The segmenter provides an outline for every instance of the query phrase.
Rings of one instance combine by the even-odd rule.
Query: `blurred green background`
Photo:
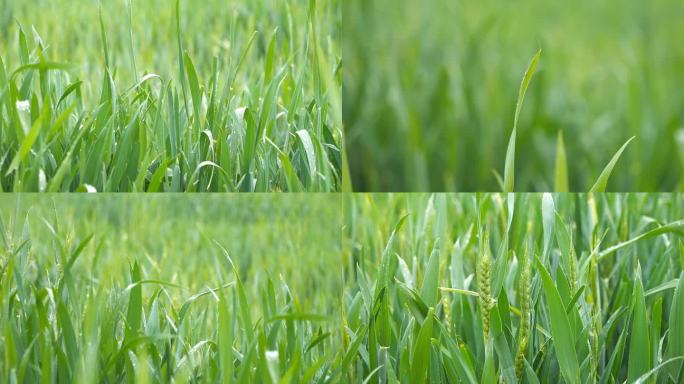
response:
[[[175,0],[0,0],[0,53],[8,70],[19,67],[17,30],[21,24],[30,42],[38,34],[46,46],[49,60],[73,64],[77,69],[70,72],[85,82],[83,86],[85,94],[98,96],[105,62],[99,20],[101,9],[115,81],[123,87],[135,85],[132,70],[132,56],[135,60],[138,78],[143,73],[156,73],[166,80],[178,77],[178,49]],[[214,55],[220,60],[223,69],[235,67],[254,32],[258,31],[251,50],[245,59],[246,63],[237,74],[235,94],[246,97],[256,92],[257,85],[262,81],[267,49],[274,29],[278,28],[284,46],[278,51],[276,67],[288,63],[293,67],[310,64],[300,59],[307,36],[305,22],[308,9],[308,0],[243,0],[239,1],[205,0],[200,2],[181,0],[180,5],[183,49],[188,51],[199,74],[204,75],[211,73]],[[321,37],[321,47],[327,55],[339,56],[341,10],[337,0],[318,1],[316,27]],[[313,91],[313,81],[308,81],[304,90],[309,97]]]
[[[49,270],[60,244],[73,246],[91,234],[93,238],[74,267],[75,272],[84,282],[94,279],[99,289],[108,290],[124,287],[130,266],[136,261],[140,263],[145,278],[161,280],[182,286],[183,290],[169,290],[179,300],[194,293],[219,286],[230,269],[217,242],[227,249],[239,269],[246,287],[256,301],[268,278],[285,281],[297,295],[305,308],[330,314],[333,308],[329,302],[329,297],[336,297],[341,289],[341,271],[333,267],[339,265],[340,225],[339,202],[327,194],[187,195],[87,194],[6,194],[0,196],[0,216],[4,227],[0,231],[9,242],[17,245],[24,239],[30,239],[30,256],[17,267],[29,277],[36,269]]]
[[[667,191],[684,189],[681,173],[684,157],[684,51],[681,43],[684,36],[684,2],[677,0],[644,1],[626,0],[556,2],[537,0],[508,1],[492,0],[475,1],[349,0],[344,3],[343,51],[344,65],[343,113],[350,170],[355,191],[443,191],[501,190],[492,171],[503,174],[506,147],[512,127],[517,93],[526,65],[540,46],[543,50],[540,64],[528,90],[518,128],[515,189],[522,191],[552,190],[557,136],[562,131],[568,160],[570,190],[588,190],[619,147],[632,136],[637,136],[620,158],[608,184],[608,191]]]

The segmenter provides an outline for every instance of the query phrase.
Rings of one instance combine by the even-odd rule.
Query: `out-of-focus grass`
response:
[[[0,362],[0,381],[10,383],[60,382],[155,383],[182,382],[322,382],[340,372],[335,356],[342,353],[338,299],[341,290],[339,200],[330,195],[312,194],[226,195],[71,195],[0,195]]]
[[[537,0],[505,1],[424,1],[353,0],[343,3],[344,23],[343,55],[345,59],[343,111],[350,171],[355,191],[501,190],[492,171],[503,174],[507,140],[512,130],[517,91],[529,59],[540,46],[544,50],[534,79],[530,84],[518,126],[516,152],[516,191],[553,190],[557,136],[562,131],[568,160],[569,190],[589,190],[617,149],[632,136],[637,136],[622,155],[608,184],[608,190],[633,191],[664,191],[682,189],[681,173],[684,118],[684,52],[678,48],[684,33],[684,25],[680,21],[684,3],[674,0],[653,2],[631,1],[606,1],[548,2]]]

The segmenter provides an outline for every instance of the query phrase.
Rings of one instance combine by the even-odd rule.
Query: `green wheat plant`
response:
[[[47,2],[35,0],[24,2],[2,2],[2,35],[0,42],[0,189],[4,191],[175,192],[252,191],[338,191],[341,187],[341,60],[339,49],[341,11],[337,1],[246,1],[226,6],[221,1],[211,0],[198,4],[181,1],[119,1],[102,3],[84,0]],[[43,4],[42,13],[31,12]],[[145,23],[155,19],[154,27]]]
[[[505,1],[499,0],[470,1],[350,0],[343,3],[343,117],[351,181],[356,192],[496,192],[513,188],[517,192],[588,191],[592,188],[618,192],[678,191],[683,189],[684,119],[681,106],[684,102],[683,52],[679,48],[684,32],[678,16],[684,14],[684,3],[677,0],[666,0],[655,3],[632,0],[553,2],[538,0]],[[521,80],[531,57],[541,46],[544,53],[533,62],[521,88]],[[615,167],[609,179],[596,183],[610,162]],[[631,137],[635,137],[614,163],[610,160]],[[504,184],[504,165],[514,184]],[[493,177],[493,170],[503,177]]]
[[[356,355],[347,377],[348,382],[387,383],[680,383],[684,377],[683,319],[684,309],[684,248],[682,240],[684,201],[680,195],[650,194],[357,194],[346,198],[343,246],[345,274],[344,323]]]
[[[518,122],[526,92],[538,65],[542,51],[540,49],[531,60],[521,82],[514,118],[513,126],[507,148],[505,160],[504,175],[503,181],[498,173],[495,173],[503,192],[513,192],[515,189],[514,183],[516,142]],[[556,149],[554,184],[553,192],[568,192],[568,168],[562,132],[559,132]],[[609,178],[614,168],[622,153],[628,145],[634,138],[634,136],[624,143],[603,170],[594,184],[589,190],[591,192],[605,192]]]
[[[339,204],[322,195],[247,195],[192,197],[185,195],[45,195],[0,196],[0,381],[6,383],[313,383],[339,382],[343,364],[341,326],[337,303],[342,281],[339,266]]]

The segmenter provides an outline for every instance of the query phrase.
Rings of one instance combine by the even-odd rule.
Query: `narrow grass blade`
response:
[[[45,61],[41,62],[28,64],[22,66],[15,70],[11,75],[11,80],[12,80],[22,73],[28,71],[64,71],[73,68],[72,64],[56,62],[50,62]]]
[[[102,10],[100,5],[99,14],[99,21],[100,27],[101,41],[103,49],[105,62],[105,68],[109,68],[110,66],[110,59],[107,40],[105,30],[104,23],[102,15]]]
[[[191,95],[193,106],[193,124],[197,134],[201,132],[202,127],[201,122],[201,117],[200,113],[201,109],[202,99],[198,76],[193,63],[187,52],[185,54],[185,66],[187,73],[187,78]]]
[[[590,190],[590,192],[605,192],[607,185],[608,180],[616,163],[627,146],[635,137],[631,137],[627,142],[626,141],[620,149],[619,149],[606,166],[599,176],[597,180]]]
[[[598,257],[601,259],[621,249],[640,241],[655,237],[667,233],[678,233],[684,225],[684,219],[669,223],[659,226],[656,228],[645,232],[630,239],[607,248],[599,253]]]
[[[142,285],[136,285],[130,290],[126,321],[126,340],[129,341],[138,335],[141,326],[142,318]],[[141,280],[141,276],[139,264],[135,262],[130,271],[131,283],[134,284]]]
[[[219,243],[216,240],[215,242],[223,252],[224,256],[229,263],[235,276],[238,299],[240,310],[240,314],[243,330],[246,335],[248,340],[255,340],[255,335],[250,311],[250,307],[245,288],[243,284],[238,270],[227,250]]]
[[[33,124],[29,132],[24,138],[18,151],[14,157],[6,173],[8,175],[17,170],[22,161],[25,159],[35,142],[43,125],[43,120],[46,119],[49,112],[49,108],[46,104],[42,110],[38,119]]]
[[[313,183],[316,178],[317,174],[317,165],[316,156],[312,140],[310,135],[307,130],[300,130],[296,132],[296,133],[300,140],[305,151],[308,163],[309,175],[310,183]]]
[[[558,131],[555,166],[554,191],[557,192],[569,192],[567,162],[565,148],[562,131]]]
[[[670,310],[669,323],[669,327],[670,331],[668,335],[668,351],[667,356],[672,358],[684,356],[684,272],[681,272],[679,279],[679,283],[674,293],[672,305]]]
[[[570,384],[580,384],[580,369],[575,348],[575,342],[565,308],[563,304],[557,288],[553,279],[542,264],[541,260],[537,259],[537,264],[541,277],[548,307],[551,329],[551,334],[553,338],[553,344],[563,378]]]
[[[428,306],[435,307],[438,300],[438,285],[440,280],[439,276],[440,256],[439,248],[436,243],[428,260],[421,287],[420,293],[421,297]]]
[[[218,290],[219,301],[218,304],[219,308],[218,337],[218,344],[220,359],[221,379],[223,384],[231,384],[233,381],[234,370],[233,359],[233,338],[234,340],[232,318],[228,298],[228,293],[224,293],[223,290]]]
[[[542,51],[540,48],[530,62],[524,75],[521,84],[516,105],[513,128],[509,141],[506,154],[504,173],[504,192],[513,192],[514,188],[515,149],[516,135],[519,117],[527,89],[538,64]]]
[[[503,191],[506,192],[513,192],[514,188],[515,154],[516,128],[514,128],[511,134],[508,145],[506,155],[504,172]]]
[[[286,154],[281,152],[279,156],[285,176],[287,185],[290,192],[303,192],[304,188],[301,182],[297,176],[291,163],[289,159]]]
[[[430,339],[432,338],[433,320],[434,309],[430,308],[417,336],[412,352],[411,375],[411,382],[416,383],[421,383],[425,382],[428,376],[428,368],[430,365]]]
[[[638,265],[635,274],[635,285],[633,298],[634,302],[632,312],[632,325],[630,335],[630,344],[628,362],[628,369],[627,382],[633,382],[651,369],[650,362],[651,363],[649,333],[649,324],[647,319],[645,299],[641,277],[641,269]]]
[[[649,378],[652,376],[657,375],[660,371],[665,369],[666,367],[671,370],[681,365],[684,360],[684,356],[679,356],[677,357],[670,358],[662,362],[651,370],[640,377],[633,383],[636,384],[640,384],[647,383]],[[673,366],[673,363],[677,363],[677,364]]]

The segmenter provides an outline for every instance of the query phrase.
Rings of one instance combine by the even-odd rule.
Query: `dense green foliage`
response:
[[[260,382],[309,383],[368,382],[372,383],[421,382],[633,382],[679,383],[684,375],[684,289],[683,198],[677,195],[627,194],[535,194],[231,195],[196,196],[178,195],[109,195],[7,195],[0,198],[0,372],[3,381],[24,383],[53,379],[63,382]]]
[[[620,382],[681,383],[684,376],[684,289],[683,196],[640,194],[482,194],[350,195],[346,202],[344,249],[345,265],[344,319],[351,342],[357,352],[349,382],[390,383],[476,383],[616,383]]]
[[[507,144],[511,134],[520,82],[530,58],[539,48],[543,49],[537,72],[528,89],[517,130],[515,191],[556,191],[554,179],[559,137],[563,139],[570,191],[588,191],[610,159],[629,138],[636,137],[625,150],[607,187],[613,191],[670,191],[683,189],[684,128],[684,52],[679,48],[684,32],[684,3],[678,0],[650,1],[629,0],[550,2],[541,0],[503,1],[497,0],[469,1],[351,0],[343,3],[344,25],[343,53],[344,63],[343,115],[351,177],[356,191],[501,191],[493,171],[503,175]]]
[[[0,192],[346,192],[318,194],[0,194],[0,383],[361,383],[365,384],[432,383],[684,383],[684,194],[605,194],[605,190],[684,190],[684,52],[677,49],[684,32],[682,0],[593,2],[389,0],[0,0]],[[353,191],[481,191],[477,193],[347,193]],[[586,193],[512,193],[524,190]]]
[[[341,289],[339,201],[323,195],[234,195],[229,200],[220,195],[190,197],[186,195],[71,195],[0,196],[0,381],[6,383],[91,383],[280,382],[328,382],[340,375],[341,323],[337,308]]]
[[[338,1],[283,0],[227,2],[212,0],[199,2],[177,1],[96,1],[86,0],[22,1],[0,0],[0,189],[7,191],[68,191],[73,190],[128,191],[334,191],[341,188],[341,77],[340,36],[341,10]]]

